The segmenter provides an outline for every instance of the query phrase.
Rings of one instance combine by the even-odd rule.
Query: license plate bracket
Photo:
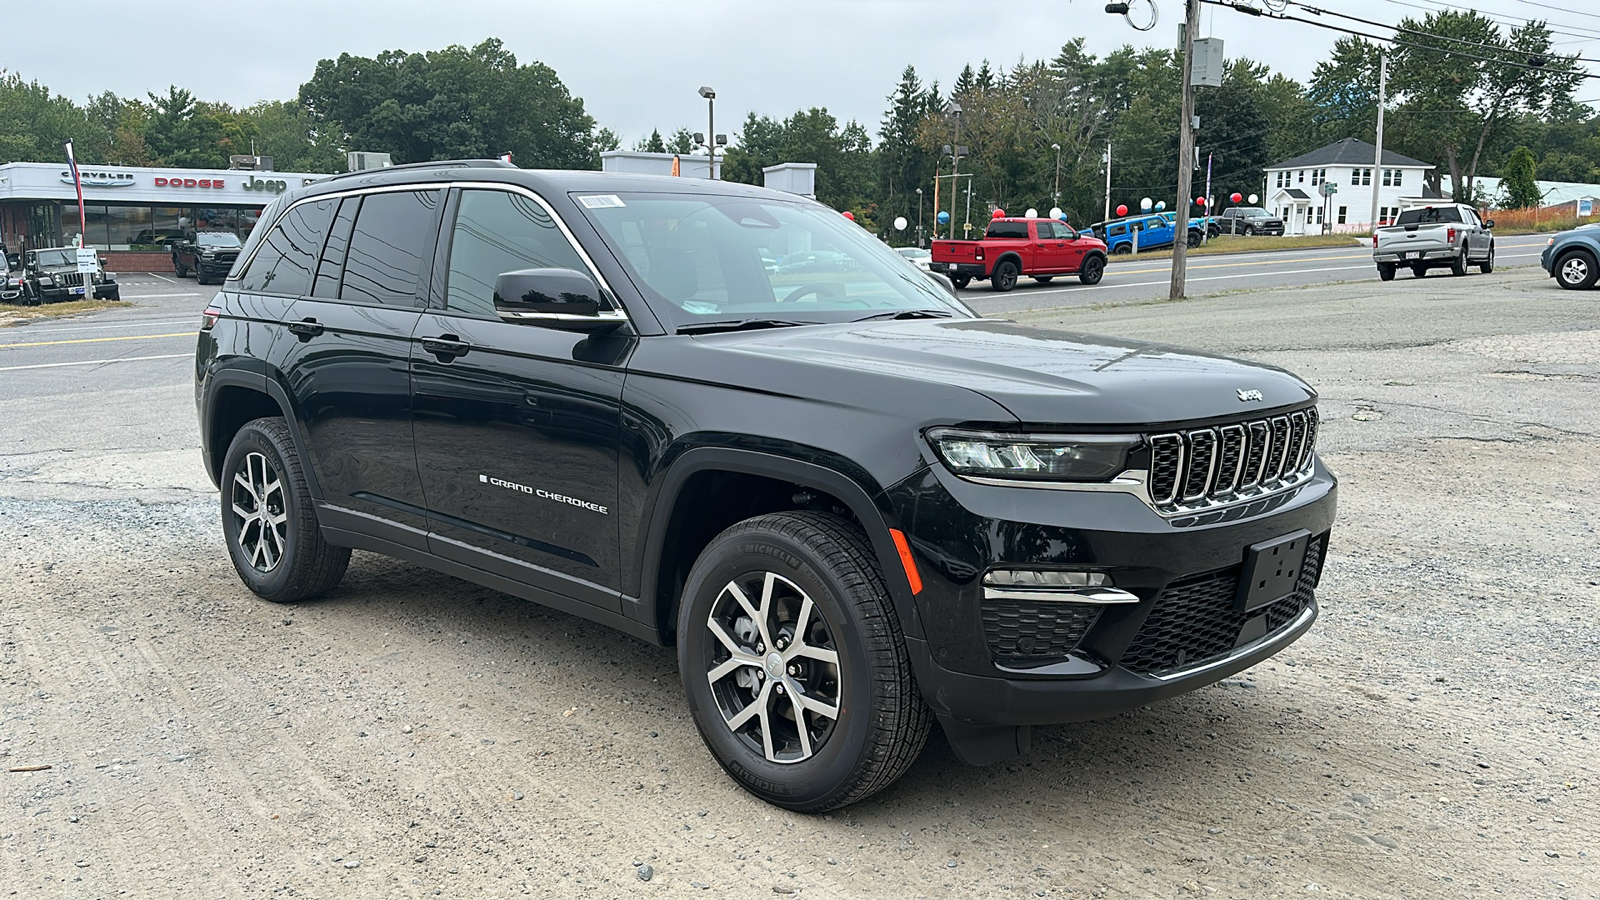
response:
[[[1241,612],[1249,612],[1271,604],[1289,595],[1296,589],[1304,565],[1311,534],[1303,529],[1287,535],[1252,545],[1246,551],[1243,571],[1234,607]]]

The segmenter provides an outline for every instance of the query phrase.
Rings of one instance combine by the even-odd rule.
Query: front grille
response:
[[[84,285],[84,275],[78,272],[60,274],[56,276],[56,282],[58,286],[73,287],[79,287]]]
[[[1157,509],[1167,513],[1185,512],[1236,502],[1297,484],[1309,475],[1317,435],[1318,415],[1315,407],[1284,415],[1149,437],[1151,453],[1149,483],[1150,499]]]
[[[1159,675],[1197,666],[1226,656],[1234,650],[1245,622],[1266,612],[1268,636],[1289,624],[1310,604],[1320,568],[1322,539],[1309,542],[1306,561],[1294,592],[1266,607],[1243,612],[1234,607],[1242,565],[1188,577],[1170,583],[1157,599],[1153,610],[1121,659],[1121,666],[1140,674]]]
[[[982,611],[985,631],[991,652],[997,660],[1033,660],[1064,657],[1074,649],[1097,618],[1103,607],[1095,604],[1017,600],[984,600]]]

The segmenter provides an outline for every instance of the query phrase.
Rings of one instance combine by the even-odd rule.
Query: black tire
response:
[[[1465,276],[1468,270],[1467,253],[1465,246],[1463,246],[1460,252],[1452,261],[1450,265],[1450,271],[1453,276]]]
[[[197,268],[195,271],[195,277],[198,285],[204,285],[208,284],[208,281],[203,270]]]
[[[1415,264],[1410,267],[1414,277],[1419,278],[1424,277],[1427,270],[1426,266],[1419,264]]]
[[[1102,280],[1105,269],[1106,262],[1104,258],[1096,254],[1088,257],[1082,263],[1079,274],[1080,282],[1086,285],[1096,285]]]
[[[1493,272],[1495,251],[1493,243],[1491,243],[1488,256],[1478,267],[1481,274],[1489,274]]]
[[[1054,276],[1033,276],[1033,280],[1037,283],[1043,285],[1048,284],[1053,280]]]
[[[991,289],[996,292],[1007,292],[1013,289],[1017,283],[1019,272],[1017,264],[1010,260],[1002,260],[996,264],[995,268],[990,277]]]
[[[181,265],[175,263],[175,277],[182,278],[187,277],[188,273],[188,269]]]
[[[952,284],[958,289],[963,289],[967,288],[971,280],[971,276],[966,274],[955,274],[950,276]]]
[[[882,575],[864,536],[846,521],[821,513],[801,511],[762,515],[734,525],[712,540],[688,574],[677,625],[680,670],[693,718],[708,749],[731,777],[749,792],[772,804],[802,812],[822,812],[860,801],[895,782],[917,758],[930,732],[932,717],[915,684],[900,627]],[[838,714],[833,720],[811,707],[796,713],[797,693]],[[796,651],[804,643],[812,653],[833,653],[834,663]],[[752,663],[732,666],[735,648]],[[798,621],[809,601],[811,622]],[[740,604],[733,587],[743,592],[750,605]],[[714,620],[723,634],[712,634]],[[736,730],[729,721],[743,717]]]
[[[1392,281],[1395,276],[1397,266],[1393,263],[1380,263],[1377,267],[1380,280],[1385,282]]]
[[[314,598],[334,588],[345,573],[352,551],[327,544],[321,533],[303,468],[286,421],[279,417],[266,417],[247,422],[232,439],[221,470],[221,511],[225,541],[236,571],[249,589],[268,601],[284,603]],[[253,517],[255,513],[281,519],[281,523]]]
[[[1202,244],[1203,236],[1198,230],[1190,230],[1187,234],[1186,244],[1190,248],[1197,248]]]
[[[1124,255],[1131,254],[1131,244],[1127,243],[1121,243],[1111,248],[1109,252],[1114,255]]]
[[[1593,287],[1600,276],[1600,267],[1597,267],[1595,257],[1584,250],[1573,250],[1564,254],[1555,261],[1554,270],[1557,282],[1565,289],[1587,289]]]
[[[1243,229],[1243,236],[1253,236],[1255,232],[1254,231],[1254,226],[1246,225]]]

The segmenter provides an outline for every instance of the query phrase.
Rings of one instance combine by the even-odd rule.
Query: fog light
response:
[[[1140,599],[1132,593],[1115,588],[1110,575],[1100,572],[1042,569],[1025,569],[1010,568],[992,570],[983,576],[984,600],[1025,600],[1051,602],[1080,603],[1103,605],[1137,603]]]

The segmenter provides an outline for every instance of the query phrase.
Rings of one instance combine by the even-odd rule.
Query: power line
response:
[[[1526,20],[1503,14],[1485,12],[1474,8],[1437,0],[1427,0],[1425,1],[1449,9],[1467,12],[1474,12],[1484,17],[1506,25],[1519,26],[1526,24]],[[1591,34],[1600,38],[1600,29],[1593,29],[1559,22],[1560,28],[1550,28],[1551,33],[1574,37],[1586,37]],[[1402,0],[1387,0],[1387,2],[1432,14],[1441,11],[1432,7],[1424,6]]]
[[[1569,9],[1544,3],[1536,2],[1536,0],[1517,0],[1527,5],[1549,9],[1561,12],[1585,16],[1592,18],[1600,19],[1600,14],[1592,13]]]
[[[1530,70],[1546,71],[1555,74],[1591,79],[1600,79],[1600,75],[1581,71],[1557,72],[1542,64],[1519,63],[1503,59],[1482,56],[1456,51],[1444,51],[1439,47],[1409,42],[1396,37],[1388,37],[1354,30],[1327,23],[1285,14],[1272,14],[1229,0],[1199,0],[1205,4],[1223,6],[1248,15],[1278,20],[1296,22],[1396,46],[1450,53],[1454,56],[1495,63],[1505,66]],[[1395,26],[1381,26],[1388,29]]]
[[[1465,40],[1414,29],[1384,23],[1330,10],[1323,9],[1296,2],[1291,4],[1315,15],[1329,15],[1381,28],[1391,29],[1401,34],[1407,34],[1423,38],[1445,41],[1495,52],[1521,52],[1504,47]],[[1595,62],[1578,56],[1569,57],[1573,62]]]

